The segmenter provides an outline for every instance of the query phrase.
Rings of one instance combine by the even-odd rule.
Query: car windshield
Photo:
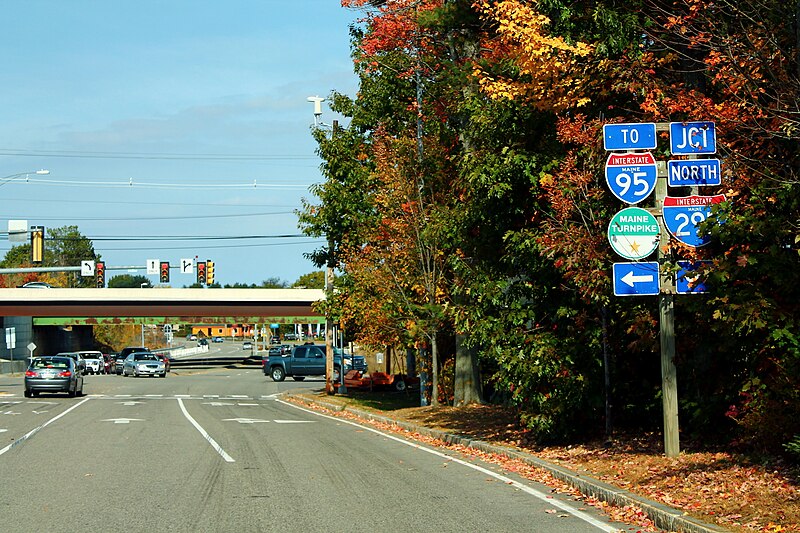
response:
[[[57,358],[35,359],[31,362],[31,367],[37,369],[52,368],[61,369],[65,369],[70,367],[69,360],[62,357]]]
[[[137,361],[146,361],[153,360],[157,361],[158,359],[154,354],[146,353],[140,353],[134,355],[134,360]]]

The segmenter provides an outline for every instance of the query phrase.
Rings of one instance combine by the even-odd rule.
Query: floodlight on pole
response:
[[[314,104],[314,112],[313,110],[314,117],[314,123],[315,127],[324,126],[328,125],[323,123],[320,121],[322,113],[321,103],[326,99],[318,96],[309,96],[306,100]]]
[[[12,174],[7,176],[0,177],[0,186],[4,185],[20,177],[24,176],[27,178],[31,174],[42,175],[46,175],[50,174],[50,171],[46,169],[41,169],[34,171],[30,171]]]

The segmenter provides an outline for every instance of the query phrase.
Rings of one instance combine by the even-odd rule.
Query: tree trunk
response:
[[[431,359],[432,381],[431,405],[435,407],[439,407],[438,393],[439,395],[438,384],[439,371],[438,366],[438,347],[437,334],[435,331],[431,338]]]
[[[462,334],[456,334],[456,350],[454,384],[454,406],[462,406],[474,403],[483,403],[481,391],[481,381],[477,354],[475,350],[466,346],[466,336]]]

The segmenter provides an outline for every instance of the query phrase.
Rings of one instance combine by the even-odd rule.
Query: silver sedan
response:
[[[146,375],[162,377],[166,377],[166,370],[164,362],[155,354],[151,352],[135,352],[128,355],[124,362],[122,370],[122,375],[126,377],[131,376],[137,377]]]

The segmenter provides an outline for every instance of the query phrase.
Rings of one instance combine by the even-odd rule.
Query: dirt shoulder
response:
[[[600,441],[561,447],[537,447],[528,442],[526,431],[520,427],[511,411],[498,406],[477,405],[460,408],[448,407],[402,407],[384,403],[361,395],[345,396],[328,396],[323,393],[310,393],[302,395],[310,400],[374,413],[396,420],[521,450],[554,464],[594,478],[681,511],[700,520],[737,532],[767,532],[800,531],[800,495],[798,488],[797,470],[777,459],[757,463],[748,457],[727,451],[694,449],[689,443],[679,457],[672,459],[665,457],[660,435],[619,436],[610,442]]]

